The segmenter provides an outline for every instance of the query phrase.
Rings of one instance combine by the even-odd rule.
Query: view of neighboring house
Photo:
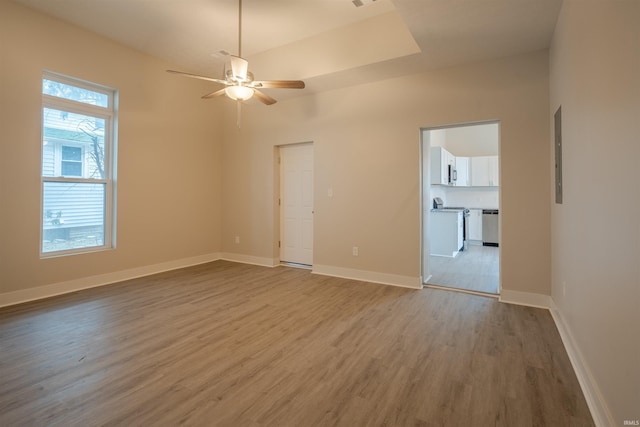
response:
[[[49,108],[43,108],[43,130],[42,175],[46,177],[62,177],[71,179],[64,182],[45,182],[43,203],[43,252],[96,245],[104,239],[104,184],[99,182],[89,184],[73,181],[73,179],[93,179],[100,180],[104,178],[104,141],[105,119]]]

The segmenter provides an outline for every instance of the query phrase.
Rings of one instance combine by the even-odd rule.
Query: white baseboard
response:
[[[267,267],[275,267],[280,265],[280,261],[276,259],[239,254],[227,253],[213,253],[182,259],[141,267],[97,275],[0,294],[0,307],[8,306],[55,296],[141,277],[219,260],[224,260]],[[383,284],[418,289],[422,287],[420,277],[403,276],[330,266],[313,266],[313,273]]]
[[[279,259],[263,257],[259,257],[248,255],[232,253],[226,252],[222,254],[221,259],[228,261],[261,266],[268,267],[275,267],[281,264]]]
[[[141,277],[163,272],[215,261],[220,259],[220,253],[213,253],[146,266],[109,273],[97,275],[26,289],[0,294],[0,307],[8,306],[77,291]]]
[[[323,265],[313,265],[312,273],[317,274],[356,280],[388,285],[417,289],[422,289],[422,282],[420,277],[405,276],[383,273],[347,268]]]
[[[603,427],[614,426],[616,423],[588,367],[565,320],[552,299],[550,311],[558,330],[565,348],[586,400],[596,427]]]
[[[528,306],[539,308],[550,309],[551,305],[551,297],[547,295],[525,292],[501,289],[499,300],[500,302],[514,304]]]

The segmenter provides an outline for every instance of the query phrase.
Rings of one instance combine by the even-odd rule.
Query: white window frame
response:
[[[46,258],[107,250],[115,248],[116,235],[115,216],[115,188],[117,141],[117,112],[118,94],[117,90],[100,85],[47,71],[43,71],[41,83],[45,79],[104,94],[109,98],[107,107],[98,106],[58,97],[42,93],[41,145],[44,138],[44,110],[48,108],[105,119],[104,151],[104,179],[84,178],[85,156],[84,148],[82,154],[83,177],[62,177],[57,169],[62,166],[56,166],[56,176],[43,176],[42,171],[43,167],[42,148],[41,149],[41,163],[39,171],[41,178],[40,213],[40,258]],[[44,230],[44,189],[46,183],[74,183],[105,184],[104,217],[104,236],[102,245],[80,248],[43,252]]]

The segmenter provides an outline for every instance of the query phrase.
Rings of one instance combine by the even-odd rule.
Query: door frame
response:
[[[425,142],[425,133],[430,131],[479,125],[494,124],[498,124],[498,165],[499,175],[502,175],[501,135],[501,120],[496,119],[482,121],[453,123],[441,125],[420,127],[419,143],[420,163],[419,167],[420,209],[420,258],[421,286],[425,286],[431,277],[430,262],[430,247],[431,243],[429,233],[429,215],[425,215],[425,210],[430,212],[432,199],[431,194],[431,169],[430,165],[431,161],[430,154],[431,142],[428,138]],[[498,294],[500,296],[502,289],[503,266],[502,259],[502,248],[500,245],[498,254],[499,258],[499,267]],[[502,209],[502,183],[498,190],[498,205],[500,212]],[[500,240],[502,240],[502,215],[499,215],[499,230]],[[449,288],[452,290],[459,290],[455,288]]]
[[[303,141],[294,143],[282,144],[274,146],[274,205],[274,228],[274,241],[273,250],[278,264],[310,269],[313,267],[313,254],[315,254],[315,217],[313,217],[314,241],[312,252],[312,264],[308,265],[289,263],[281,259],[281,245],[283,229],[283,210],[281,204],[283,189],[282,165],[281,160],[281,150],[291,147],[307,145],[312,146],[313,156],[314,179],[313,177],[314,208],[315,212],[315,196],[316,192],[315,179],[315,172],[316,168],[315,161],[315,146],[313,141]]]

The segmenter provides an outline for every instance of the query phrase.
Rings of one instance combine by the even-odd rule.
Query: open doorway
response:
[[[422,129],[421,139],[422,148],[423,228],[423,274],[425,285],[496,295],[500,293],[500,208],[499,122],[486,122]]]

